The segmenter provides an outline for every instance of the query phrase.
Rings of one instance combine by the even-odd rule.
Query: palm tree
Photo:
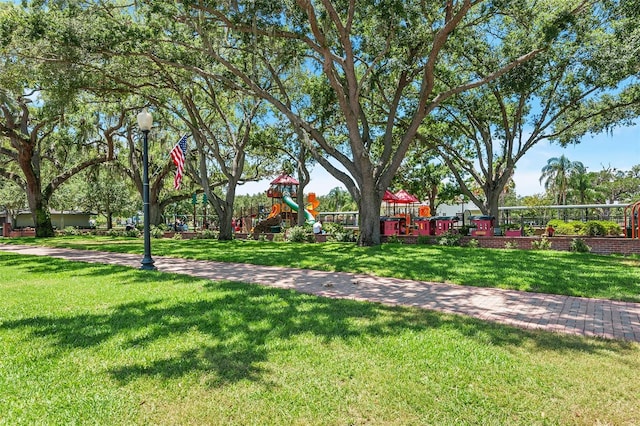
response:
[[[545,166],[541,170],[542,174],[540,178],[541,183],[544,181],[545,190],[554,192],[557,204],[566,205],[567,192],[569,187],[570,174],[579,168],[584,169],[584,165],[579,161],[573,162],[569,160],[566,156],[562,155],[563,156],[550,158]]]
[[[587,168],[578,161],[569,177],[569,189],[575,199],[581,204],[585,204],[593,199],[595,195],[595,191],[592,184],[593,174],[587,172]],[[589,219],[588,211],[585,207],[585,220]]]
[[[355,210],[354,202],[349,192],[344,189],[340,187],[336,187],[331,189],[327,195],[320,198],[323,211],[334,211]]]

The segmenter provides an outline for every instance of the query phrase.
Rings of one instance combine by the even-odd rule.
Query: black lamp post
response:
[[[144,236],[144,256],[142,260],[140,269],[145,270],[156,270],[151,254],[150,225],[149,188],[148,165],[148,135],[153,123],[153,119],[151,114],[145,108],[137,115],[137,119],[139,127],[143,133],[143,202],[144,224],[143,234]]]

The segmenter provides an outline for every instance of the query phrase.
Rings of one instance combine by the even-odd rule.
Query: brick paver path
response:
[[[160,271],[184,274],[214,280],[231,280],[289,289],[325,297],[372,301],[390,305],[411,306],[448,313],[467,315],[480,319],[527,329],[542,329],[555,332],[640,342],[640,303],[623,302],[487,288],[471,287],[428,282],[376,277],[360,274],[306,270],[289,268],[190,260],[155,256],[155,264]],[[0,244],[0,250],[33,255],[43,255],[77,261],[139,267],[142,255],[123,254],[53,248],[7,245]]]

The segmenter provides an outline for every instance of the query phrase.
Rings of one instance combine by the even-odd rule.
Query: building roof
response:
[[[299,185],[299,182],[294,178],[289,175],[282,173],[276,179],[271,182],[271,184],[275,184],[294,185]]]
[[[57,214],[62,214],[70,216],[73,215],[97,215],[97,212],[83,211],[66,210],[62,211],[54,210],[50,210],[49,213],[59,215]],[[22,215],[30,215],[31,211],[27,209],[22,209],[15,214]],[[6,211],[0,211],[0,216],[6,216]]]

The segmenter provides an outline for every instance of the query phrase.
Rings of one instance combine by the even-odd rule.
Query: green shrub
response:
[[[173,236],[172,238],[175,240],[182,240],[183,238],[182,233],[176,232]]]
[[[548,223],[548,227],[550,224],[555,230],[555,235],[581,235],[583,226],[582,222],[573,221],[571,222],[565,222],[558,220],[553,220]]]
[[[152,227],[150,234],[153,238],[162,238],[164,233],[163,229],[159,226],[156,226]]]
[[[551,248],[551,241],[550,241],[544,236],[542,236],[540,240],[535,240],[531,242],[532,248],[535,250],[550,250]]]
[[[305,242],[311,242],[315,240],[313,234],[309,233],[308,229],[302,226],[294,226],[286,231],[286,240],[290,242],[296,242],[300,243]]]
[[[602,221],[602,222],[605,227],[606,231],[606,235],[615,236],[620,236],[624,234],[623,229],[618,223],[609,221]]]
[[[622,234],[622,229],[616,222],[596,220],[586,222],[576,221],[565,222],[561,220],[555,219],[548,222],[549,225],[553,226],[557,235],[582,235],[595,237],[596,236],[601,236],[612,235],[616,236]]]
[[[284,242],[285,238],[285,235],[282,233],[275,233],[274,235],[273,233],[272,241],[275,242]],[[265,237],[266,239],[266,236]]]
[[[346,242],[355,242],[357,239],[354,231],[350,229],[346,229],[342,224],[333,222],[324,222],[322,228],[325,233],[328,234],[327,241]]]
[[[356,236],[354,231],[350,229],[346,229],[345,230],[343,226],[341,230],[329,233],[327,240],[329,241],[344,242],[356,242],[357,240]]]
[[[123,237],[126,235],[124,231],[113,229],[109,229],[106,234],[111,237]]]
[[[535,235],[535,231],[533,227],[529,225],[526,225],[524,228],[523,232],[523,236],[531,236]]]
[[[606,227],[599,221],[590,221],[585,224],[584,233],[582,234],[593,237],[600,236],[605,236],[607,232]]]
[[[196,233],[196,238],[199,239],[217,239],[219,234],[217,231],[209,230],[205,230],[201,232],[197,234]]]
[[[397,235],[393,234],[386,237],[386,243],[400,243],[402,242]]]
[[[81,235],[81,231],[76,228],[72,227],[68,226],[70,227],[65,227],[63,233],[66,236],[70,236]]]
[[[439,245],[446,246],[459,246],[462,235],[455,233],[446,233],[436,237],[436,239]]]
[[[125,236],[127,237],[134,238],[138,238],[141,236],[141,232],[139,229],[135,228],[128,231],[125,231]]]
[[[583,239],[573,238],[570,244],[570,251],[573,252],[586,253],[591,252],[591,247],[586,244]]]
[[[345,232],[344,226],[342,224],[333,222],[324,222],[322,228],[325,233],[330,234],[340,233]]]
[[[621,227],[617,223],[609,221],[588,221],[585,225],[585,235],[590,236],[605,236],[609,235],[616,236],[620,235],[622,231]]]
[[[506,241],[508,242],[505,242],[504,247],[506,249],[514,249],[518,248],[518,245],[514,242],[510,241]]]
[[[475,248],[479,247],[479,242],[476,238],[469,240],[466,245],[467,247],[471,248]]]

